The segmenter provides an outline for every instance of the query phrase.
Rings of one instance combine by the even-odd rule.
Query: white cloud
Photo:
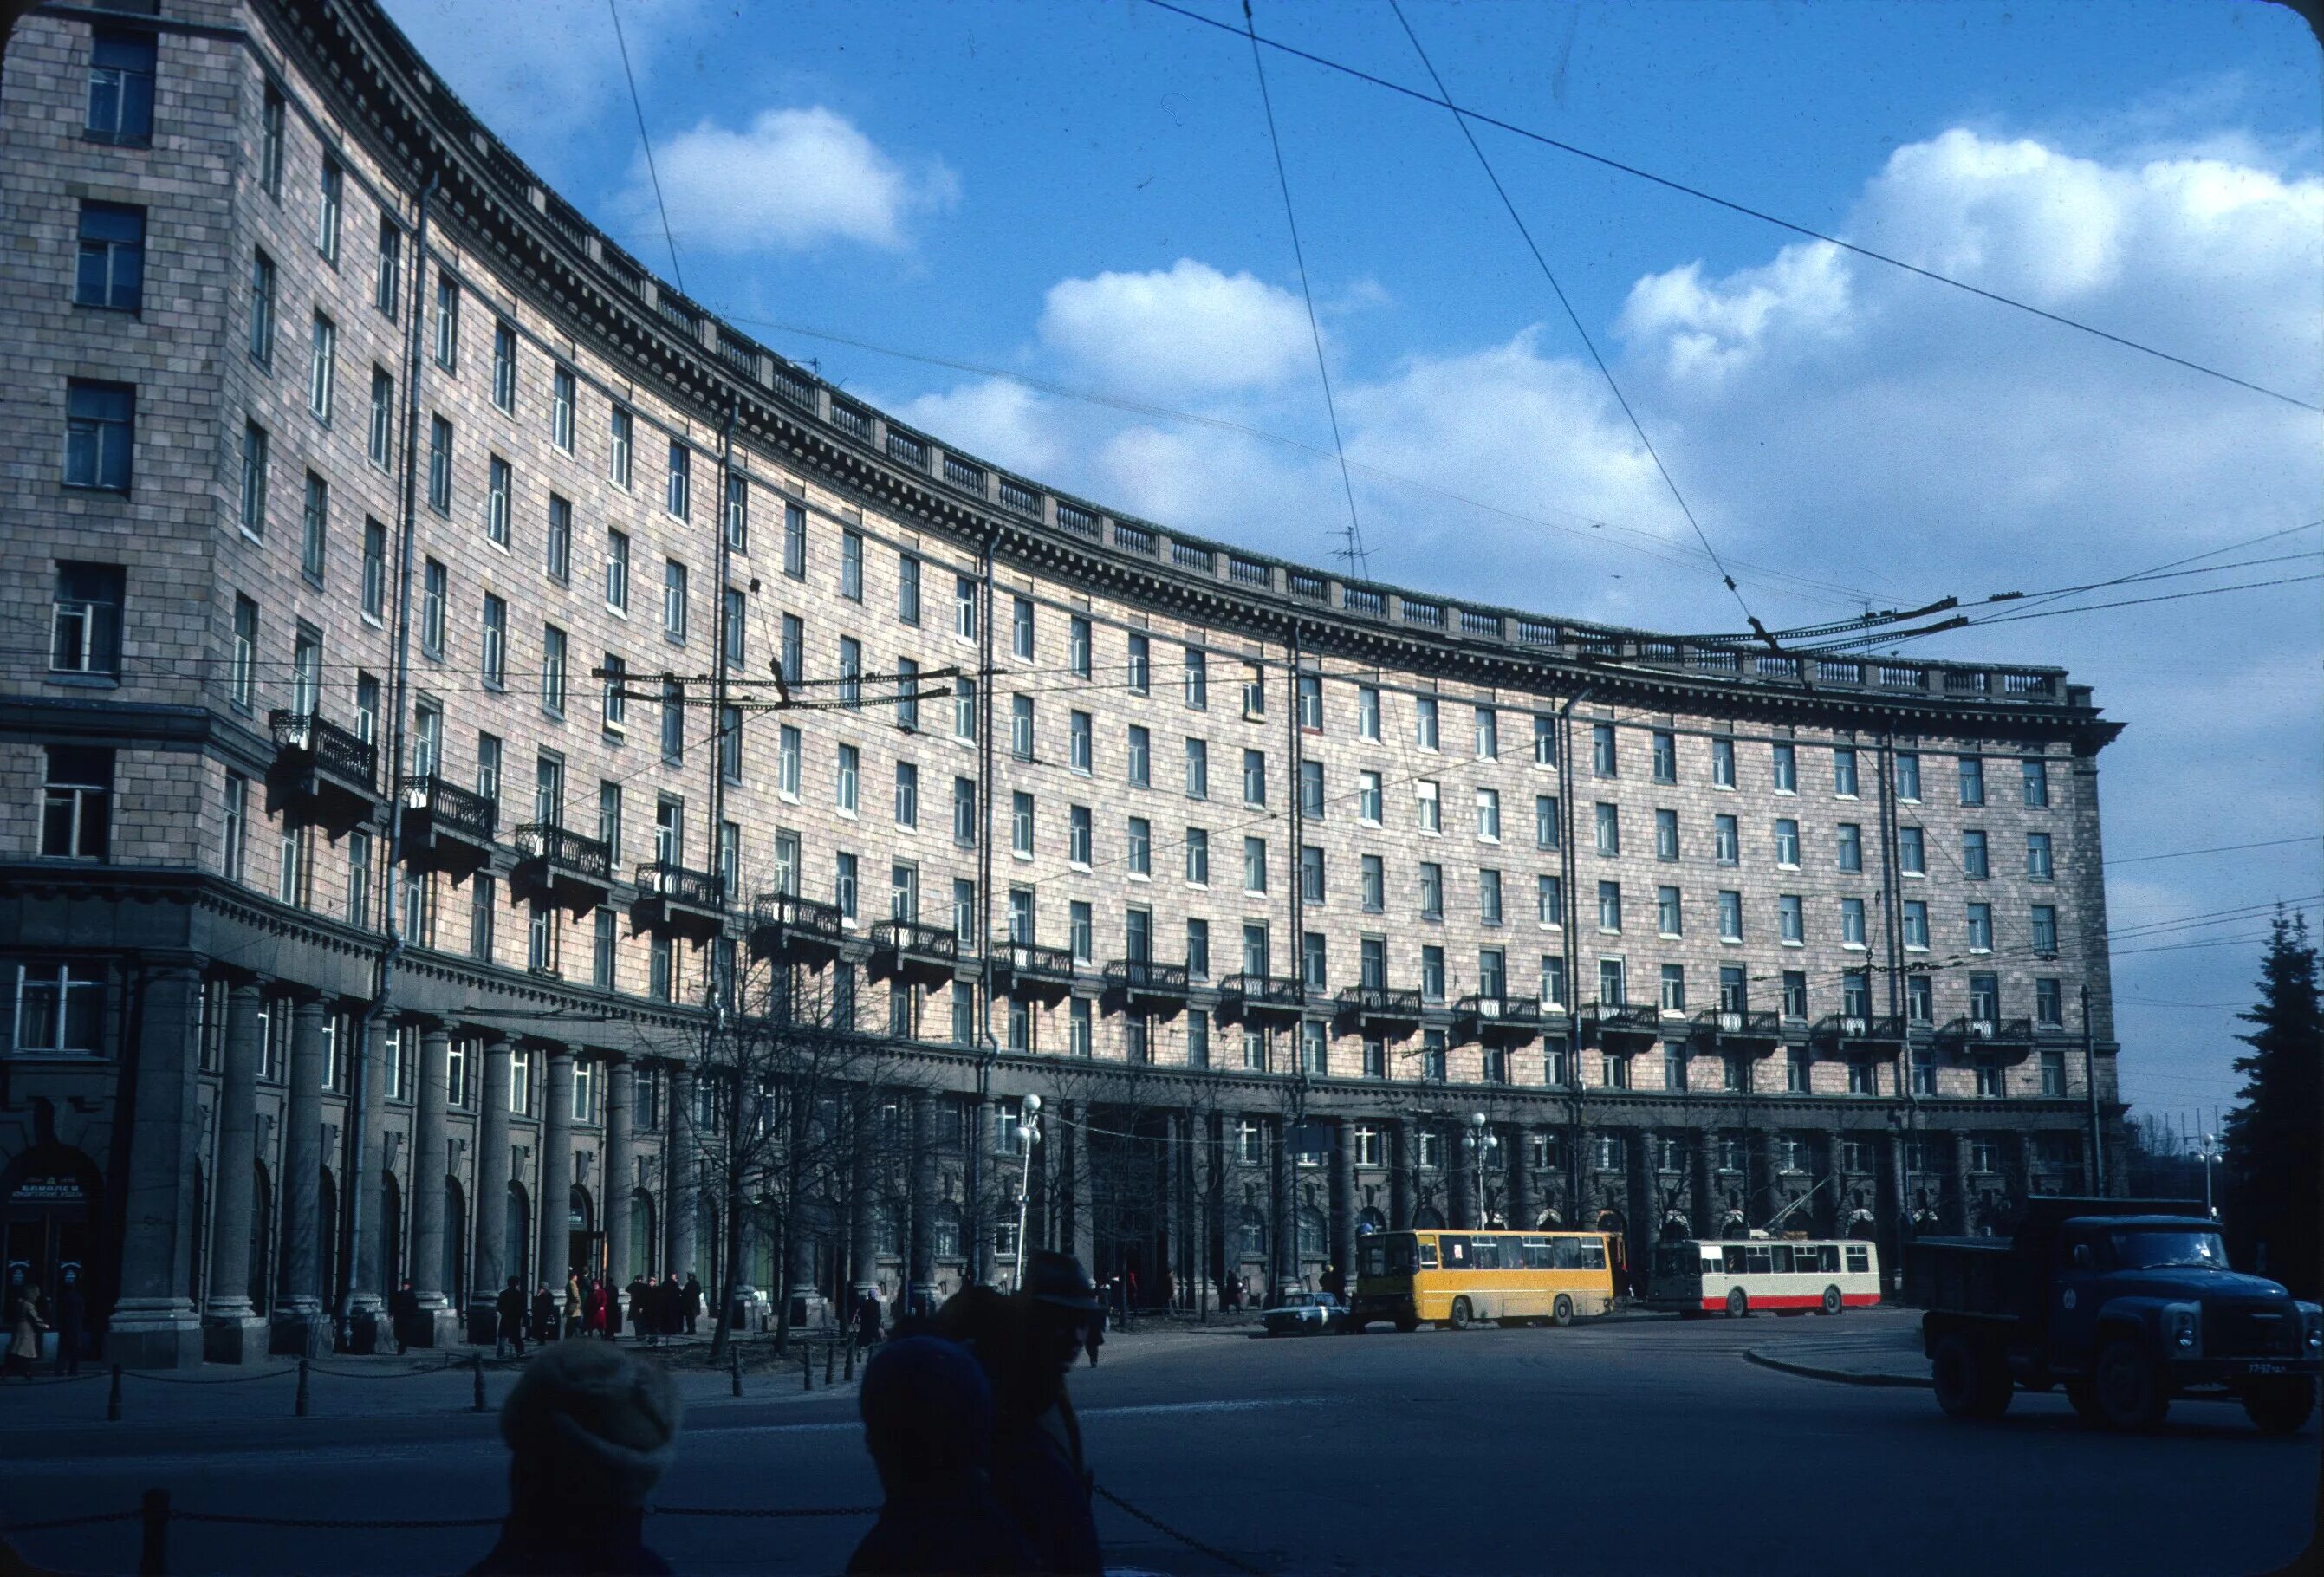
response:
[[[1101,273],[1093,278],[1065,280],[1049,289],[1038,328],[1043,340],[1119,388],[1160,398],[1251,389],[1277,384],[1313,362],[1313,343],[1299,299],[1244,272],[1230,276],[1204,263],[1182,258],[1168,271]]]
[[[1844,253],[1826,242],[1786,246],[1771,263],[1738,272],[1706,285],[1699,262],[1641,279],[1634,285],[1615,327],[1627,342],[1660,342],[1671,377],[1716,383],[1760,355],[1770,343],[1789,337],[1804,346],[1847,332],[1853,321],[1851,266]]]
[[[911,171],[881,149],[843,115],[819,106],[763,110],[745,128],[731,129],[706,119],[659,147],[655,160],[672,227],[687,249],[726,254],[810,250],[832,242],[848,242],[891,252],[909,244],[909,222],[920,215],[949,208],[959,198],[957,180],[938,161]],[[650,172],[640,154],[616,207],[640,227],[659,227]]]

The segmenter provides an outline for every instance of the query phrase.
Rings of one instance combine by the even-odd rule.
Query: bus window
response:
[[[1740,1245],[1725,1245],[1722,1250],[1722,1273],[1729,1276],[1744,1274],[1746,1269],[1746,1250]]]
[[[1553,1268],[1554,1258],[1550,1240],[1540,1238],[1527,1238],[1523,1244],[1524,1268],[1530,1269],[1547,1269]]]
[[[1471,1268],[1470,1240],[1464,1236],[1453,1234],[1441,1234],[1438,1240],[1443,1266],[1448,1269],[1465,1269]]]
[[[1415,1255],[1413,1243],[1407,1240],[1400,1240],[1388,1246],[1388,1269],[1391,1274],[1408,1275],[1414,1269]]]
[[[1778,1274],[1791,1274],[1794,1269],[1794,1251],[1790,1244],[1771,1245],[1769,1251],[1772,1272]]]
[[[1607,1242],[1603,1238],[1591,1237],[1580,1240],[1582,1269],[1605,1269],[1607,1265]]]
[[[1826,1244],[1821,1246],[1818,1251],[1820,1269],[1827,1273],[1837,1273],[1840,1269],[1840,1251],[1837,1245]]]
[[[1436,1268],[1439,1263],[1438,1247],[1434,1238],[1421,1240],[1418,1244],[1418,1264],[1423,1268]]]
[[[1698,1274],[1703,1264],[1693,1246],[1683,1244],[1661,1247],[1655,1250],[1655,1275],[1678,1277],[1692,1277]]]
[[[1715,1249],[1704,1248],[1700,1267],[1703,1275],[1715,1276],[1723,1273],[1725,1262],[1721,1252]]]
[[[1745,1254],[1746,1272],[1749,1274],[1768,1274],[1772,1272],[1772,1257],[1769,1246],[1753,1245],[1747,1247]]]
[[[1846,1255],[1848,1271],[1851,1273],[1869,1273],[1869,1253],[1868,1250],[1858,1247],[1849,1247]]]
[[[1386,1273],[1386,1245],[1374,1241],[1366,1241],[1360,1246],[1359,1276],[1363,1277],[1379,1277]]]
[[[1490,1235],[1480,1235],[1470,1240],[1471,1268],[1480,1270],[1493,1270],[1501,1268],[1500,1241]]]
[[[1581,1268],[1581,1241],[1578,1238],[1562,1237],[1553,1240],[1552,1265],[1554,1268],[1565,1270]]]

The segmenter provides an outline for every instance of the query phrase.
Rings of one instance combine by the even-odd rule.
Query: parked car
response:
[[[1321,1334],[1348,1328],[1349,1307],[1334,1295],[1326,1292],[1289,1291],[1277,1304],[1262,1311],[1261,1317],[1267,1334]]]

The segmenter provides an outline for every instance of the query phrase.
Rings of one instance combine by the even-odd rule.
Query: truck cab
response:
[[[2231,1269],[2217,1224],[2192,1207],[2170,1202],[2036,1199],[2024,1202],[2013,1240],[1929,1240],[1914,1246],[1916,1277],[1924,1305],[1923,1341],[1932,1363],[1940,1403],[1959,1416],[1997,1416],[2016,1386],[2043,1390],[2061,1384],[2077,1411],[2091,1421],[2126,1429],[2153,1426],[2175,1396],[2218,1393],[2239,1398],[2255,1425],[2275,1433],[2297,1429],[2312,1412],[2319,1357],[2324,1359],[2324,1314],[2273,1281]]]

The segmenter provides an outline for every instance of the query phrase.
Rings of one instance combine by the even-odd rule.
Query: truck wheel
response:
[[[1844,1303],[1841,1294],[1836,1286],[1825,1288],[1821,1296],[1821,1313],[1826,1316],[1838,1316],[1843,1310]]]
[[[2105,1426],[2108,1421],[2098,1405],[2094,1385],[2089,1379],[2069,1379],[2064,1383],[2064,1389],[2068,1399],[2077,1416],[2085,1423],[2094,1426]]]
[[[2284,1379],[2252,1382],[2242,1397],[2243,1407],[2255,1425],[2264,1434],[2287,1434],[2297,1431],[2308,1421],[2315,1407],[2315,1383],[2304,1377]]]
[[[1455,1330],[1464,1331],[1471,1328],[1474,1321],[1472,1308],[1469,1299],[1463,1296],[1455,1298],[1451,1305],[1450,1323]]]
[[[2148,1431],[2162,1424],[2171,1400],[2161,1373],[2136,1341],[2117,1337],[2101,1351],[2095,1368],[2092,1385],[2098,1411],[2109,1426],[2126,1431]]]
[[[1978,1420],[1997,1419],[2007,1409],[2015,1387],[2006,1370],[1965,1336],[1950,1335],[1941,1340],[1932,1356],[1932,1384],[1941,1407],[1949,1416]]]
[[[1551,1319],[1554,1325],[1559,1328],[1564,1328],[1571,1325],[1575,1315],[1572,1300],[1568,1296],[1559,1295],[1554,1301]]]
[[[1734,1287],[1728,1293],[1725,1304],[1726,1317],[1732,1319],[1746,1317],[1748,1312],[1748,1299],[1742,1287]]]

